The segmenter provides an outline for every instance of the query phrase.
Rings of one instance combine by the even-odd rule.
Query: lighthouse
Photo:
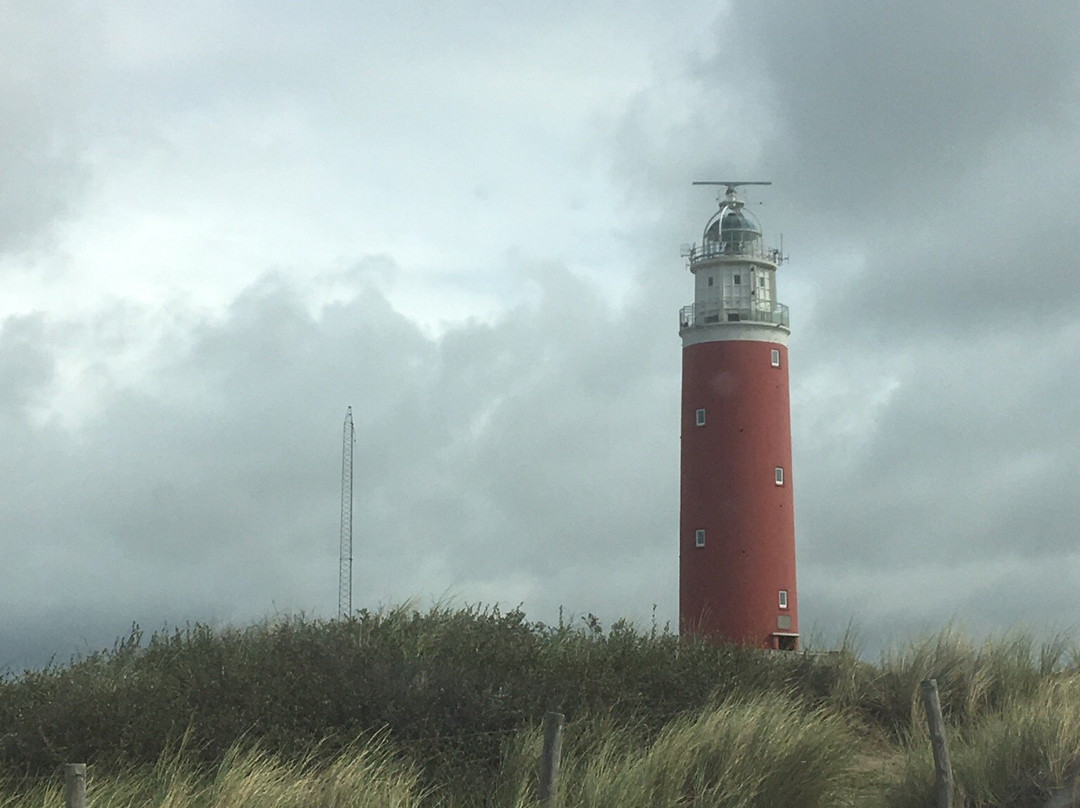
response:
[[[780,250],[765,247],[761,226],[736,193],[741,185],[769,185],[758,182],[713,182],[696,184],[725,186],[718,210],[706,223],[701,242],[682,250],[694,280],[694,302],[680,310],[680,334],[683,346],[681,417],[681,465],[679,619],[681,634],[778,650],[797,650],[798,635],[788,360],[789,313],[777,298],[777,270],[783,259]]]

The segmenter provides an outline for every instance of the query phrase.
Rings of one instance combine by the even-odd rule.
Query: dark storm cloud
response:
[[[1069,487],[1077,472],[1080,337],[1074,324],[1080,298],[1080,279],[1071,256],[1078,223],[1073,189],[1080,172],[1076,151],[1080,21],[1070,3],[1053,3],[1030,15],[1005,3],[832,3],[736,5],[717,27],[717,55],[700,65],[701,94],[717,100],[671,137],[684,138],[718,124],[713,109],[742,85],[771,117],[753,167],[778,183],[764,195],[766,226],[783,227],[795,260],[780,275],[806,302],[793,308],[792,361],[797,503],[804,625],[873,617],[875,638],[974,614],[980,630],[1019,619],[1049,623],[1062,612],[1078,562],[1074,549],[1079,512]],[[728,171],[727,155],[719,154],[718,171]]]
[[[1074,325],[1080,305],[1080,277],[1072,254],[1079,221],[1074,197],[1080,166],[1075,144],[1080,125],[1080,19],[1071,3],[1053,3],[1026,12],[1008,3],[778,3],[735,4],[715,22],[715,52],[692,65],[696,90],[686,108],[671,107],[664,87],[641,95],[619,131],[620,165],[637,194],[658,198],[672,193],[662,178],[771,179],[773,188],[746,191],[772,242],[781,230],[793,260],[780,271],[780,299],[792,305],[791,368],[802,624],[832,637],[850,621],[871,627],[873,652],[903,632],[938,627],[954,617],[982,631],[1024,621],[1042,629],[1073,608],[1080,561],[1074,549],[1080,512],[1071,491],[1080,447],[1080,334]]]
[[[826,214],[894,216],[898,210],[930,203],[981,162],[1003,134],[1044,125],[1063,133],[1075,127],[1080,21],[1071,2],[1050,2],[1028,12],[1009,2],[894,3],[833,1],[813,4],[736,4],[720,29],[721,49],[714,68],[719,73],[730,58],[741,60],[738,71],[762,73],[768,83],[771,112],[777,117],[778,142],[766,164],[787,186],[815,192],[814,205]]]
[[[1070,3],[1052,3],[1029,15],[1006,3],[891,4],[835,2],[802,6],[735,7],[721,35],[721,53],[710,70],[722,77],[727,57],[742,58],[741,71],[760,72],[777,132],[763,152],[760,164],[779,180],[771,205],[790,239],[820,273],[822,309],[817,324],[900,340],[930,331],[984,328],[997,321],[1034,316],[1059,328],[1080,299],[1080,275],[1070,271],[1073,234],[1078,224],[1072,189],[1080,174],[1074,143],[1080,120],[1080,63],[1074,58],[1080,38],[1080,21]],[[854,247],[866,262],[860,275],[836,277],[827,253]]]
[[[847,401],[823,416],[818,435],[808,434],[803,454],[800,523],[812,533],[814,561],[871,570],[885,566],[894,569],[1003,553],[1037,557],[1066,554],[1074,548],[1076,511],[1069,490],[1078,469],[1076,458],[1080,443],[1075,427],[1080,387],[1075,375],[1060,372],[1080,362],[1080,337],[1074,329],[1066,352],[1045,352],[1039,335],[1017,335],[972,343],[959,340],[938,343],[934,348],[912,349],[912,357],[871,424],[861,428],[857,439],[821,439],[844,422],[858,401]],[[853,374],[868,372],[868,363],[850,351],[845,353]]]

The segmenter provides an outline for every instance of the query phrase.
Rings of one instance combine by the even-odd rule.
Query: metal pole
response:
[[[339,588],[338,615],[342,620],[352,615],[353,518],[353,462],[355,439],[351,405],[347,410],[343,430],[341,495],[340,547],[339,552]]]

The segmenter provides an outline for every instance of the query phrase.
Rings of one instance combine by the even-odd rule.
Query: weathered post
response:
[[[555,712],[549,712],[545,714],[543,729],[543,748],[540,773],[539,788],[539,800],[541,808],[559,808],[559,772],[561,757],[562,735],[564,720],[563,714]]]
[[[934,792],[935,808],[952,808],[954,784],[945,731],[945,725],[941,709],[936,679],[928,679],[921,682],[922,700],[927,719],[932,748],[936,774]]]
[[[1080,804],[1080,779],[1074,778],[1067,783],[1065,787],[1057,792],[1044,804],[1043,808],[1077,808]]]
[[[66,808],[85,808],[86,802],[86,764],[65,764],[65,798]]]

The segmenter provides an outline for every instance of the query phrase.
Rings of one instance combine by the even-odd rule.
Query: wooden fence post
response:
[[[1043,808],[1075,808],[1080,805],[1080,779],[1074,778],[1067,783],[1065,787],[1056,793],[1044,804]]]
[[[563,714],[555,712],[549,712],[545,714],[543,729],[543,750],[541,763],[539,787],[539,799],[541,808],[559,808],[559,771],[561,758],[562,735],[564,720]]]
[[[944,722],[936,679],[928,679],[921,682],[922,700],[928,724],[933,754],[936,775],[935,779],[934,796],[936,808],[952,808],[954,786],[952,769],[948,749]]]
[[[65,800],[66,808],[85,808],[86,802],[86,764],[65,764]]]

